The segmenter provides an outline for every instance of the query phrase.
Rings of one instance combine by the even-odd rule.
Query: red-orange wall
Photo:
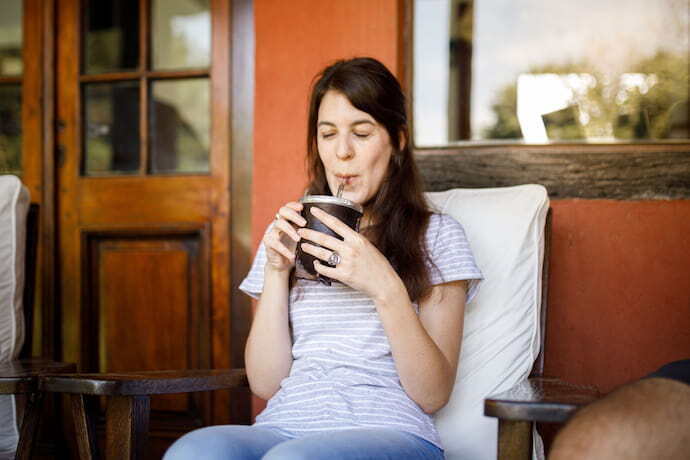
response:
[[[306,181],[304,166],[307,108],[310,84],[314,76],[328,64],[337,59],[363,55],[375,57],[394,70],[400,66],[398,38],[400,6],[398,0],[358,0],[336,1],[302,0],[256,0],[255,5],[256,57],[254,157],[254,170],[252,204],[254,241],[258,242],[265,227],[280,206],[290,199],[298,198],[302,195]]]
[[[658,201],[561,200],[552,202],[553,218],[552,253],[550,259],[549,305],[547,321],[546,372],[578,383],[594,383],[605,393],[620,384],[642,376],[668,361],[690,357],[690,200]]]
[[[553,231],[547,336],[546,372],[575,382],[596,384],[604,391],[652,370],[662,362],[690,355],[690,200],[633,202],[598,200],[561,200],[553,202]],[[335,58],[368,55],[379,58],[400,76],[405,63],[401,61],[402,2],[398,0],[358,0],[336,1],[310,0],[255,0],[256,39],[256,81],[252,220],[254,241],[257,245],[265,228],[281,203],[300,196],[305,185],[304,164],[308,88],[314,74]]]

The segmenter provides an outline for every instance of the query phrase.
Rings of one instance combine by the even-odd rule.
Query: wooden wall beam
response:
[[[429,191],[438,191],[456,187],[490,187],[516,185],[527,183],[539,183],[546,186],[552,198],[620,199],[631,200],[690,199],[690,145],[655,144],[642,146],[636,145],[614,148],[603,146],[563,146],[477,147],[467,147],[462,150],[449,152],[428,150],[417,151],[417,161]]]

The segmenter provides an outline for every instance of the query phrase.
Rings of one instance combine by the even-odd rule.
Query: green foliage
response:
[[[494,125],[489,128],[483,133],[483,137],[489,139],[514,139],[521,138],[522,135],[517,117],[517,86],[513,84],[505,87],[501,90],[494,104],[492,104],[492,109],[496,116],[496,121]]]
[[[659,51],[654,57],[644,59],[629,68],[628,74],[641,74],[645,81],[642,87],[633,85],[625,86],[618,75],[614,76],[603,74],[594,65],[586,62],[539,66],[529,70],[529,74],[585,74],[593,76],[596,83],[581,93],[575,92],[573,106],[543,116],[550,140],[569,140],[605,138],[630,139],[651,139],[688,138],[688,56]],[[499,91],[492,106],[497,121],[482,134],[489,139],[514,139],[522,137],[517,116],[517,91],[516,82],[506,86]]]
[[[630,95],[625,107],[628,117],[628,125],[620,123],[617,129],[632,129],[632,137],[637,138],[663,139],[677,137],[688,138],[688,61],[687,56],[681,56],[663,52],[659,52],[651,58],[642,61],[634,68],[634,72],[656,76],[657,82],[644,94],[637,91]]]

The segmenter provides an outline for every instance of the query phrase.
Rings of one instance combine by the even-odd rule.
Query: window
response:
[[[488,143],[504,142],[534,144],[556,142],[607,143],[665,141],[690,138],[688,95],[688,70],[690,1],[683,0],[414,0],[413,31],[413,121],[415,145],[420,146],[442,146],[464,141]]]
[[[176,1],[154,0],[142,3],[136,0],[105,0],[97,2],[91,0],[83,11],[85,38],[83,42],[81,82],[83,101],[83,116],[84,156],[82,164],[83,174],[88,176],[170,174],[178,173],[195,174],[209,174],[211,107],[210,93],[211,29],[210,0],[182,0]]]
[[[22,121],[21,117],[23,60],[22,53],[23,37],[22,0],[4,0],[0,17],[0,173],[6,173],[21,174],[22,164]]]

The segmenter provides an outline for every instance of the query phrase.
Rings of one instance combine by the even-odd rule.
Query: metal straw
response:
[[[336,197],[340,199],[345,185],[344,181],[341,181],[338,188]]]

